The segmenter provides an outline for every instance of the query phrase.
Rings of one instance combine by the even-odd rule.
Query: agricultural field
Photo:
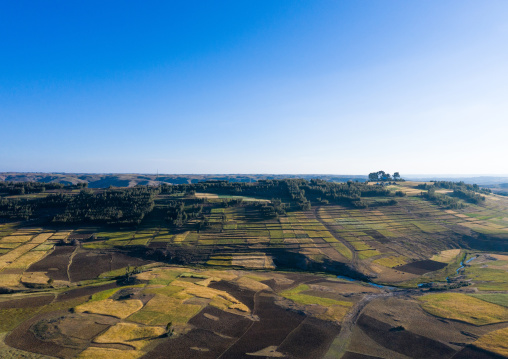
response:
[[[357,185],[369,195],[362,196],[360,205],[312,197],[313,186],[305,189],[311,198],[307,204],[288,197],[274,198],[273,194],[230,192],[205,185],[201,191],[190,191],[186,187],[139,190],[133,200],[154,202],[131,223],[68,223],[19,220],[0,223],[0,357],[55,358],[164,358],[171,352],[171,358],[237,358],[268,357],[301,358],[495,358],[506,356],[505,336],[508,325],[508,198],[489,194],[481,204],[464,203],[460,208],[445,208],[423,198],[416,182],[402,182],[368,192],[369,185]],[[117,208],[108,208],[106,213],[117,213],[113,219],[118,220]],[[66,218],[77,216],[79,212],[66,211]],[[452,192],[439,189],[438,193],[446,197]],[[395,198],[394,191],[406,193]]]

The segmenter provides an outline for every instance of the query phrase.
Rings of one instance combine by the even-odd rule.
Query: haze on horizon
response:
[[[507,173],[508,93],[508,1],[434,1],[417,2],[391,1],[255,1],[204,2],[56,1],[49,3],[21,1],[0,3],[0,172],[15,171],[31,172],[158,173],[280,173],[365,174],[382,169],[388,172],[491,175]]]

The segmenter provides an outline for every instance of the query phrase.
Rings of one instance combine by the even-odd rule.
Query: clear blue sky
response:
[[[508,0],[495,1],[407,1],[347,0],[337,1],[255,0],[247,1],[2,1],[0,3],[0,171],[121,172],[166,173],[311,173],[362,174],[381,169],[406,173],[463,173],[490,174],[508,173]]]

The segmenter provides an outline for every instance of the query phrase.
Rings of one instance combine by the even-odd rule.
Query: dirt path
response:
[[[74,250],[69,258],[69,262],[67,266],[67,275],[69,282],[73,282],[71,280],[70,268],[72,264],[73,258],[77,253],[77,252],[80,247],[78,246],[76,246],[75,250]]]
[[[340,358],[346,351],[349,344],[351,335],[353,330],[360,315],[364,308],[373,300],[377,298],[384,297],[392,296],[394,294],[390,292],[383,292],[385,293],[371,294],[365,295],[360,301],[356,303],[346,315],[343,319],[341,323],[341,328],[340,332],[338,336],[335,340],[337,344],[334,345],[334,352],[338,354],[337,358]],[[325,356],[325,359],[329,359],[329,358]]]
[[[242,338],[246,335],[246,334],[251,328],[254,325],[255,321],[253,320],[251,324],[249,326],[241,336],[237,338],[237,340],[232,343],[226,350],[219,355],[216,359],[220,359],[222,357]],[[261,291],[259,291],[254,294],[253,301],[254,302],[253,307],[251,314],[253,316],[255,315],[257,308],[257,302],[256,300],[258,296]]]

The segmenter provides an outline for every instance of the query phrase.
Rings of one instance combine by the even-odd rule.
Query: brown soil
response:
[[[402,325],[407,330],[414,333],[446,344],[457,350],[461,350],[463,345],[471,343],[478,337],[491,331],[506,326],[503,324],[498,324],[486,326],[476,326],[457,321],[450,321],[435,317],[422,310],[417,301],[410,299],[390,297],[392,298],[380,298],[370,303],[366,308],[364,313],[393,327]]]
[[[59,246],[54,249],[50,254],[38,262],[31,265],[28,269],[28,271],[33,271],[46,272],[48,277],[54,280],[59,280],[68,281],[67,270],[68,264],[72,253],[76,247],[74,246]]]
[[[58,316],[40,321],[33,326],[31,330],[39,339],[54,342],[52,343],[58,344],[67,338],[71,341],[76,338],[78,342],[86,342],[86,347],[92,339],[100,333],[106,330],[111,325],[105,324],[97,323],[94,315],[78,314],[69,314],[69,313],[63,316]],[[36,330],[41,328],[46,330],[40,331]]]
[[[352,330],[352,334],[349,341],[347,345],[347,350],[351,352],[369,356],[373,357],[377,357],[395,359],[408,359],[408,357],[402,354],[393,351],[386,348],[372,339],[367,335],[356,325]]]
[[[305,315],[286,310],[278,306],[274,302],[274,297],[262,292],[256,295],[256,303],[253,315],[259,315],[260,321],[254,322],[244,335],[221,356],[221,359],[252,359],[252,356],[246,355],[246,353],[253,353],[271,346],[279,346],[284,340],[303,320]]]
[[[110,297],[115,300],[135,299],[139,300],[144,304],[145,304],[156,295],[154,294],[148,294],[142,293],[142,288],[127,288],[120,290]]]
[[[172,339],[168,339],[158,345],[151,351],[142,357],[142,359],[165,359],[169,358],[174,359],[215,359],[234,342],[235,338],[225,338],[203,329],[194,329],[186,334]]]
[[[341,301],[352,301],[353,298],[350,297],[350,295],[344,296],[336,292],[325,291],[319,290],[307,290],[309,291],[304,291],[300,294],[304,294],[318,297],[331,299]]]
[[[223,311],[217,308],[209,306],[203,310],[189,321],[189,324],[193,325],[199,328],[223,335],[237,338],[244,334],[253,322],[250,320],[242,316]],[[217,317],[217,320],[212,319]]]
[[[122,253],[112,252],[88,251],[79,251],[74,257],[69,270],[72,282],[94,279],[98,277],[102,273],[130,266],[139,266],[153,262],[129,256]]]
[[[21,268],[7,268],[1,271],[2,276],[4,274],[21,274],[25,271]]]
[[[252,311],[254,307],[254,296],[255,292],[244,288],[242,288],[237,285],[230,282],[224,281],[220,281],[218,282],[214,282],[209,285],[210,288],[216,289],[220,290],[225,291],[240,301],[244,304]]]
[[[87,296],[91,296],[91,295],[105,290],[115,288],[119,285],[115,282],[110,283],[98,286],[82,287],[83,288],[74,289],[63,292],[58,295],[55,301],[58,302],[64,301],[80,297]]]
[[[405,272],[419,275],[438,270],[443,268],[447,266],[447,264],[431,260],[421,260],[423,261],[418,261],[410,263],[400,266],[394,268],[394,269]]]
[[[16,328],[6,337],[5,342],[8,345],[15,348],[31,352],[62,358],[71,358],[76,356],[83,349],[65,347],[49,342],[38,339],[30,329],[34,324],[44,319],[48,319],[54,317],[57,313],[53,312],[54,313],[47,313],[39,315],[23,323]],[[59,314],[63,315],[67,313],[65,310],[58,313]]]
[[[46,305],[50,303],[54,299],[54,295],[44,295],[46,296],[41,296],[27,297],[0,302],[0,309],[11,308],[19,308],[38,307]]]
[[[459,352],[454,356],[451,358],[456,359],[501,359],[505,358],[503,356],[492,353],[473,346],[467,346]]]
[[[329,288],[333,292],[340,293],[343,295],[348,294],[371,293],[378,293],[382,291],[376,287],[370,286],[365,286],[354,283],[347,283],[331,281],[321,281],[319,282],[315,282],[310,286],[311,288],[316,287],[321,287]],[[325,290],[324,288],[321,290]]]
[[[271,279],[260,282],[267,285],[277,292],[285,290],[294,287],[298,286],[300,284],[308,282],[315,282],[322,281],[322,279],[316,280],[316,276],[310,274],[296,273],[284,273],[284,276],[278,275],[275,279]]]
[[[294,331],[290,333],[283,343],[279,346],[278,351],[283,353],[288,358],[300,359],[313,358],[320,358],[325,355],[333,340],[340,333],[340,326],[311,317],[307,317]]]
[[[434,358],[438,359],[451,357],[456,351],[450,347],[439,342],[403,329],[399,330],[395,327],[364,314],[360,316],[357,324],[368,336],[378,343],[387,348],[396,352],[415,358],[427,359]]]
[[[347,352],[340,358],[343,359],[383,359],[382,357],[378,357],[367,355],[351,352]]]

